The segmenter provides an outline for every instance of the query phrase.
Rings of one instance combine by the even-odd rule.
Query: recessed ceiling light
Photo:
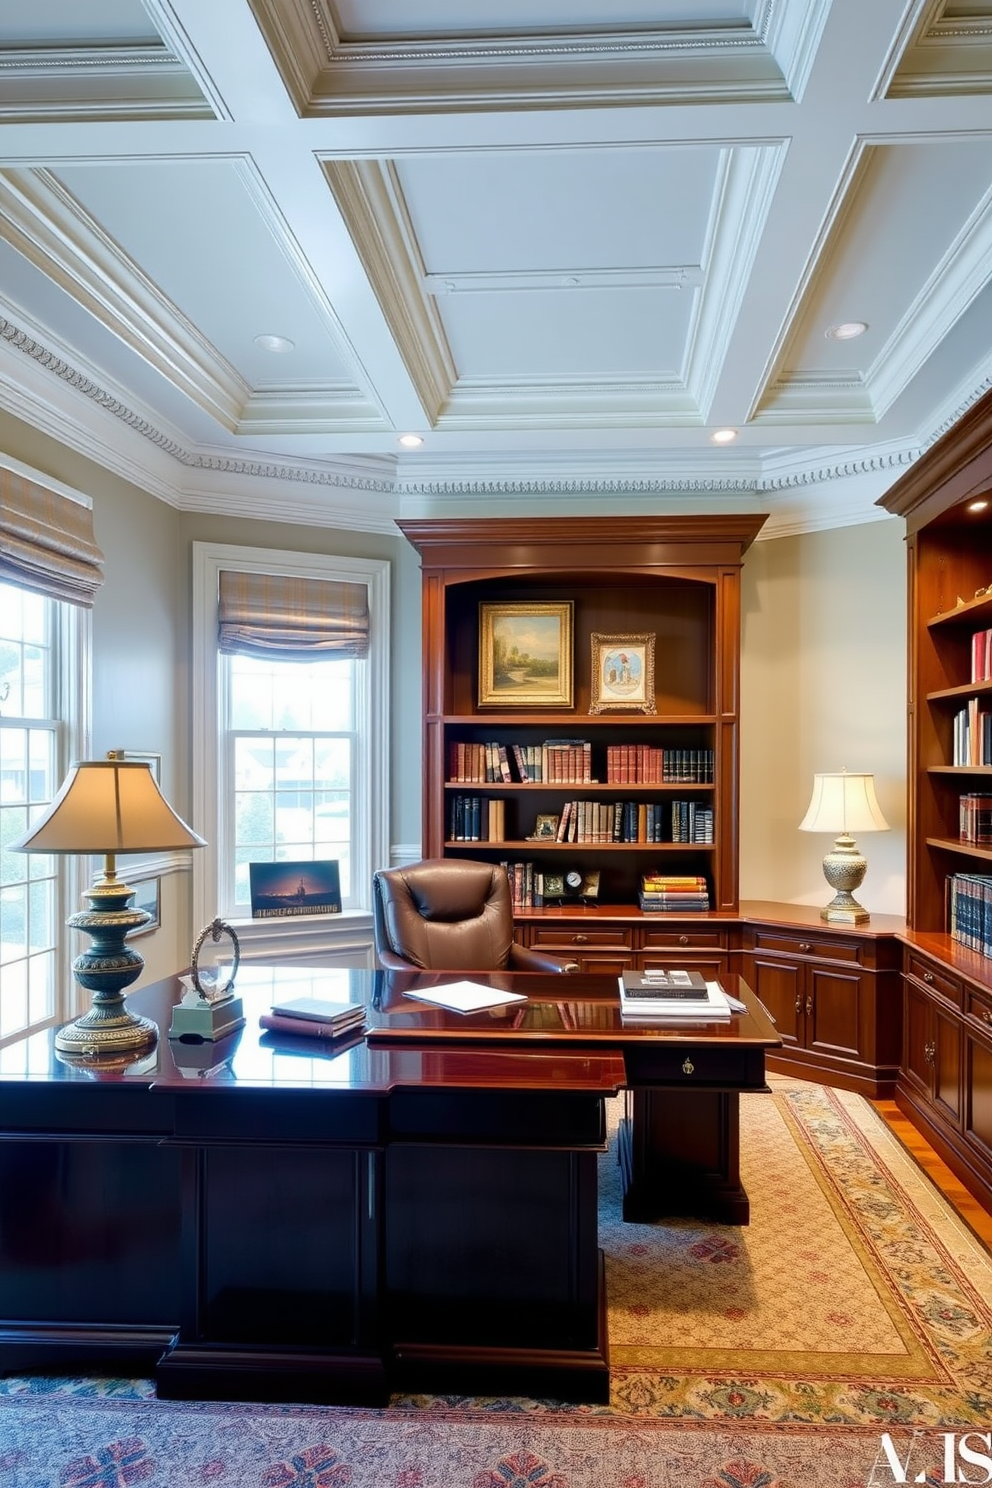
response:
[[[711,441],[718,444],[728,444],[737,438],[737,430],[730,428],[722,428],[714,431],[711,435]]]
[[[409,433],[399,436],[398,442],[402,445],[408,448],[416,448],[423,444],[423,438],[416,434]]]
[[[843,341],[859,337],[867,331],[868,323],[861,321],[850,321],[837,324],[828,328],[825,334],[827,338]]]
[[[971,512],[980,512],[986,510],[989,504],[988,499],[977,499],[967,504],[967,510]]]
[[[272,334],[260,334],[254,338],[254,344],[264,350],[275,353],[288,353],[295,349],[295,342],[283,336]]]

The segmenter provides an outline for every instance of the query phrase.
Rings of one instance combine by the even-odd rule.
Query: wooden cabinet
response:
[[[709,916],[683,919],[644,915],[634,918],[625,910],[602,907],[562,915],[557,909],[523,911],[519,918],[520,939],[527,946],[574,958],[582,971],[618,974],[625,970],[675,966],[697,970],[713,980],[729,969],[728,951],[736,921],[721,923]]]
[[[981,715],[992,712],[992,696],[985,633],[992,629],[992,393],[986,394],[900,478],[879,504],[906,519],[909,587],[908,831],[907,836],[909,949],[906,962],[904,1054],[896,1099],[962,1179],[987,1206],[992,1201],[992,959],[952,935],[950,881],[961,873],[992,879],[992,846],[961,839],[961,798],[970,793],[992,795],[992,766],[983,763]],[[963,754],[959,714],[971,724],[972,753]]]
[[[821,928],[810,913],[809,925],[764,925],[749,921],[743,929],[743,975],[775,1021],[784,1048],[769,1055],[769,1067],[878,1096],[894,1090],[900,1054],[899,968],[902,950],[892,937],[838,932]],[[799,907],[792,907],[792,920],[800,918]]]
[[[401,521],[398,525],[421,556],[423,578],[424,746],[423,855],[460,856],[521,865],[514,902],[519,911],[555,904],[553,924],[521,926],[520,936],[533,944],[572,951],[589,970],[622,969],[653,949],[640,942],[639,880],[647,872],[702,877],[714,911],[734,913],[738,902],[738,821],[740,574],[743,555],[764,521],[762,515],[685,517],[493,518]],[[490,705],[492,692],[480,686],[480,659],[488,642],[483,606],[568,607],[573,640],[559,690],[571,699],[567,707]],[[654,637],[654,683],[648,712],[636,707],[601,708],[593,682],[594,636]],[[584,743],[586,767],[569,778],[523,778],[517,758],[557,738]],[[585,841],[537,836],[540,817],[556,822],[574,802],[586,803]],[[595,906],[624,911],[621,924],[586,926],[588,898],[568,887],[569,872],[587,886],[596,879]],[[645,779],[617,763],[647,749],[655,752]],[[504,748],[511,778],[485,762],[487,744]],[[469,838],[457,833],[465,798],[479,801],[473,815]],[[681,840],[676,818],[692,812],[697,828],[694,841]],[[458,780],[459,763],[475,758],[477,780]]]

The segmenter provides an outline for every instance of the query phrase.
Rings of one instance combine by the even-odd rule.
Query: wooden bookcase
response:
[[[423,578],[423,850],[425,857],[458,856],[530,864],[546,879],[574,871],[599,874],[599,892],[592,908],[565,898],[536,912],[560,923],[592,913],[621,928],[619,964],[631,964],[632,938],[622,928],[639,919],[638,890],[643,872],[705,875],[712,913],[736,914],[738,905],[740,571],[745,551],[765,521],[763,515],[685,517],[480,518],[399,521],[398,526],[420,555]],[[483,707],[479,700],[480,603],[566,601],[574,606],[573,706],[548,709]],[[453,751],[459,744],[539,745],[554,737],[582,738],[590,743],[594,783],[522,783],[515,768],[512,782],[457,783],[451,779]],[[655,713],[591,711],[592,635],[655,635]],[[528,842],[538,815],[560,815],[566,802],[579,799],[613,804],[619,799],[653,804],[658,810],[664,841]],[[711,750],[712,781],[636,784],[607,781],[607,747],[642,743],[669,750]],[[501,842],[452,839],[453,800],[458,793],[503,801],[504,830]],[[670,803],[685,799],[713,807],[713,843],[673,843]]]
[[[992,847],[977,847],[959,840],[959,805],[962,794],[992,792],[992,766],[954,764],[954,718],[973,699],[980,710],[992,712],[992,681],[972,682],[972,637],[992,627],[992,592],[976,594],[992,586],[992,393],[973,407],[881,500],[884,508],[906,518],[909,567],[909,670],[908,925],[918,931],[942,934],[947,931],[947,876],[957,872],[992,874]],[[970,505],[984,495],[988,504],[976,510]]]
[[[896,1101],[968,1187],[988,1207],[992,1207],[992,959],[950,935],[947,878],[960,872],[992,876],[992,848],[960,840],[959,805],[962,793],[992,791],[992,767],[954,763],[954,715],[974,700],[979,710],[992,710],[992,684],[972,681],[972,637],[992,627],[992,594],[982,593],[992,582],[992,393],[986,395],[897,482],[880,504],[906,520],[909,565],[908,858],[907,948],[903,968],[903,1042]]]

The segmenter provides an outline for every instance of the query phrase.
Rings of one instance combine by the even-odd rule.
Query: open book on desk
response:
[[[669,997],[662,992],[659,996],[627,995],[622,975],[619,980],[621,1015],[625,1021],[696,1022],[729,1021],[732,1015],[746,1010],[744,1004],[728,996],[717,982],[705,981],[702,995]]]

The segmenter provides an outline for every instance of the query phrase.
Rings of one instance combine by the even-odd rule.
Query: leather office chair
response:
[[[375,945],[380,965],[387,969],[420,970],[578,972],[578,964],[519,946],[513,940],[512,903],[506,871],[497,864],[454,859],[428,859],[401,869],[377,870],[373,877],[373,906]]]

